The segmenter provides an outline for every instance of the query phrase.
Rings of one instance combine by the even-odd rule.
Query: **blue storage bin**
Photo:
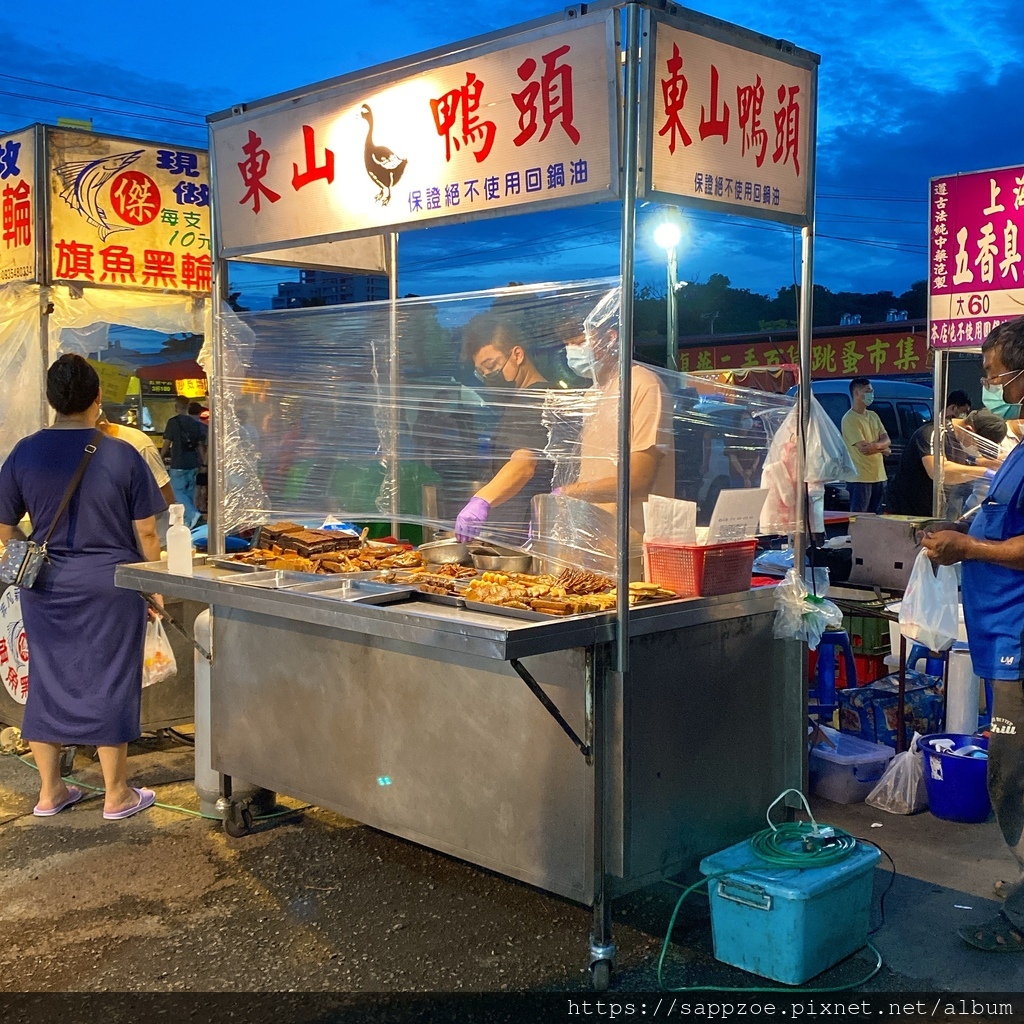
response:
[[[703,859],[699,868],[706,876],[727,870],[728,876],[708,881],[715,958],[748,972],[790,985],[799,985],[829,968],[867,944],[874,870],[881,856],[876,848],[859,842],[847,858],[827,868],[782,869],[759,859],[747,840]]]
[[[979,823],[987,820],[991,812],[991,805],[987,787],[987,759],[969,757],[937,750],[935,745],[938,741],[951,740],[957,748],[969,745],[977,745],[987,750],[989,741],[986,737],[955,733],[940,733],[922,737],[920,744],[924,757],[925,781],[931,814],[941,819],[964,823]]]

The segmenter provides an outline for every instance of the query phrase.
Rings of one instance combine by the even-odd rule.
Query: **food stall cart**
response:
[[[411,356],[406,346],[438,312],[397,302],[397,228],[620,197],[622,206],[621,307],[616,310],[618,395],[630,391],[636,193],[770,217],[804,226],[805,275],[809,275],[816,56],[699,15],[598,2],[502,32],[212,116],[218,261],[390,231],[390,304],[219,317],[209,358],[212,384],[216,506],[211,517],[211,557],[188,577],[171,577],[162,563],[120,567],[118,585],[209,603],[213,612],[210,725],[215,769],[329,807],[360,821],[594,907],[588,962],[595,987],[606,988],[614,959],[610,899],[681,871],[757,828],[775,795],[805,778],[803,648],[773,639],[774,601],[770,588],[630,608],[630,403],[615,401],[617,488],[613,564],[617,604],[609,611],[525,619],[490,610],[405,600],[379,605],[350,599],[360,588],[319,577],[305,584],[273,570],[248,583],[216,557],[225,529],[295,515],[309,520],[331,485],[313,458],[297,484],[293,458],[306,446],[332,458],[344,452],[352,417],[375,426],[385,477],[375,517],[406,522],[399,472],[412,411],[421,416],[425,392],[443,405],[453,393],[443,385],[402,378]],[[707,55],[764,81],[765,97],[782,90],[795,130],[752,190],[694,196],[694,174],[666,164],[717,72]],[[270,400],[263,434],[247,452],[237,412],[259,394]],[[690,92],[697,105],[682,112],[681,51],[707,81]],[[347,349],[336,339],[352,321],[363,348]],[[233,834],[245,830],[245,808],[236,806],[225,822]],[[809,286],[805,291],[803,349],[809,344]],[[268,442],[287,457],[268,467]],[[676,88],[650,87],[661,74],[675,80]],[[641,147],[655,156],[639,173]],[[318,512],[364,512],[321,504]]]

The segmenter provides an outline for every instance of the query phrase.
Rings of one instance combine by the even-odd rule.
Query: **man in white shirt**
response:
[[[580,443],[580,468],[577,480],[559,489],[563,495],[588,501],[614,515],[617,502],[619,347],[618,324],[618,288],[607,294],[587,318],[582,335],[565,339],[568,365],[578,375],[591,378],[594,383],[588,393],[589,405],[585,408]],[[673,405],[659,376],[635,361],[632,366],[631,424],[630,429],[630,526],[643,533],[642,504],[652,494],[674,498],[674,464]]]

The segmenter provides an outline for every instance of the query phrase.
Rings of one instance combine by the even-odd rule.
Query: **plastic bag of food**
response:
[[[959,631],[958,586],[956,571],[953,566],[938,566],[931,562],[925,550],[921,550],[917,556],[900,609],[899,617],[900,631],[906,637],[916,641],[932,651],[943,651],[951,647],[957,639]]]
[[[924,773],[923,755],[919,748],[920,734],[915,732],[908,750],[898,754],[892,759],[876,786],[864,801],[874,807],[894,814],[909,815],[928,809],[928,801]]]
[[[177,669],[175,656],[162,622],[156,618],[147,624],[144,653],[143,678],[142,683],[143,687],[159,683],[175,676]]]
[[[806,641],[810,650],[816,650],[822,634],[829,626],[838,627],[842,625],[842,612],[835,604],[818,595],[811,593],[804,579],[800,578],[794,568],[787,572],[784,582],[777,587],[775,596],[776,616],[773,630],[775,639],[793,639]]]

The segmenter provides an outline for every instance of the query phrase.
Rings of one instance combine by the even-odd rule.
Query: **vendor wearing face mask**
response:
[[[943,524],[921,540],[932,561],[946,566],[962,561],[962,598],[974,674],[992,682],[993,700],[987,767],[988,790],[999,827],[1016,862],[1016,871],[994,885],[995,894],[1005,900],[1002,910],[992,919],[960,928],[958,933],[968,944],[986,951],[1024,954],[1024,680],[1024,474],[1024,446],[1011,451],[992,481],[990,491],[969,524]],[[987,408],[1008,418],[1018,418],[1024,391],[1024,317],[997,326],[982,345],[984,402]]]
[[[847,481],[850,498],[850,512],[881,513],[887,477],[883,458],[891,451],[890,440],[878,415],[869,409],[874,397],[873,386],[869,379],[860,376],[850,382],[852,408],[843,416],[842,433],[856,471],[856,476]]]
[[[543,456],[549,437],[542,421],[543,394],[535,394],[550,386],[535,366],[512,325],[494,314],[484,313],[472,318],[463,331],[464,354],[474,364],[476,377],[488,388],[501,389],[506,393],[498,398],[503,410],[496,434],[496,453],[502,461],[501,469],[470,500],[457,516],[455,529],[456,537],[463,544],[475,540],[485,528],[498,541],[516,546],[528,540],[532,496],[551,491],[552,464]]]
[[[566,338],[566,357],[570,369],[578,375],[592,379],[592,403],[584,415],[580,444],[580,469],[578,479],[560,489],[560,494],[589,501],[614,515],[618,490],[617,480],[619,355],[618,320],[619,298],[617,288],[607,294],[588,316],[581,335]],[[673,498],[675,465],[672,403],[659,377],[644,365],[633,362],[631,376],[632,387],[630,433],[630,526],[639,532],[643,531],[642,503],[652,494]]]

